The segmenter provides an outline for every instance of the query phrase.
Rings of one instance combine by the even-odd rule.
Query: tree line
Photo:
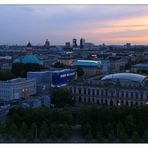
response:
[[[51,109],[43,107],[36,109],[27,108],[29,109],[18,108],[16,109],[11,109],[8,114],[5,122],[0,124],[0,133],[1,137],[8,139],[14,138],[19,139],[27,139],[27,141],[32,141],[37,138],[40,142],[49,139],[57,141],[58,139],[67,140],[71,138],[73,134],[72,125],[77,125],[77,124],[81,125],[81,134],[84,139],[88,142],[95,139],[95,142],[148,142],[148,106],[119,107],[91,106],[93,107],[83,107],[78,110],[72,110],[69,108],[65,108],[61,110],[61,108]]]
[[[71,127],[73,119],[73,117],[71,113],[67,111],[65,111],[61,112],[60,109],[56,109],[52,111],[48,108],[44,107],[42,107],[38,109],[27,108],[29,109],[17,108],[19,109],[11,109],[8,114],[5,122],[0,124],[0,136],[6,140],[6,142],[13,138],[18,141],[21,139],[27,140],[27,142],[32,142],[36,139],[38,139],[40,143],[41,142],[45,141],[47,139],[51,139],[53,142],[56,138],[57,139],[67,140],[71,134]]]

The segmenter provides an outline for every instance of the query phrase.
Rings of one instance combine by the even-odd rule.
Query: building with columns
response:
[[[84,104],[90,104],[107,105],[111,106],[115,105],[119,106],[128,105],[126,106],[141,105],[148,104],[148,77],[143,75],[128,73],[117,73],[119,74],[108,75],[102,78],[98,79],[84,80],[86,81],[80,82],[74,82],[69,85],[68,88],[72,93],[73,97],[73,99],[75,99],[77,103]]]

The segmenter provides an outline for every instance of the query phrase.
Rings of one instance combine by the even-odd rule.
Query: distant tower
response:
[[[32,46],[30,42],[28,42],[27,46],[27,50],[26,48],[27,51],[27,54],[32,54]]]
[[[80,48],[84,48],[85,44],[85,39],[81,38],[80,41]]]
[[[45,48],[49,48],[50,44],[50,43],[47,38],[44,45]]]
[[[74,48],[77,47],[77,39],[73,39],[73,46]]]
[[[70,42],[66,42],[65,45],[66,48],[70,48]]]

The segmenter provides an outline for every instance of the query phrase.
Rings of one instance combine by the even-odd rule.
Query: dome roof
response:
[[[29,42],[28,41],[27,47],[32,47],[31,43]]]
[[[36,56],[32,55],[27,55],[22,59],[22,63],[26,64],[27,63],[32,63],[41,64],[42,66],[43,62],[39,60]]]
[[[130,73],[118,73],[114,74],[110,74],[106,76],[105,76],[100,80],[124,80],[133,81],[141,83],[146,79],[147,79],[147,76],[142,75],[138,74]]]
[[[20,59],[16,59],[12,62],[15,63],[20,63],[22,61]]]

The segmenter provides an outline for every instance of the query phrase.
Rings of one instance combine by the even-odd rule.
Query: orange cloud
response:
[[[124,37],[112,38],[106,41],[113,42],[123,43],[123,41],[126,42],[139,43],[141,43],[148,44],[148,36],[138,36],[134,37]]]
[[[123,43],[126,42],[139,43],[148,44],[148,37],[144,31],[148,31],[148,16],[142,16],[144,17],[127,18],[129,19],[119,20],[105,21],[100,24],[101,23],[97,22],[96,23],[97,28],[96,26],[95,28],[88,29],[86,34],[87,34],[91,35],[91,39],[92,37],[95,41],[100,39],[105,42]],[[98,23],[98,25],[97,27],[97,23]]]

